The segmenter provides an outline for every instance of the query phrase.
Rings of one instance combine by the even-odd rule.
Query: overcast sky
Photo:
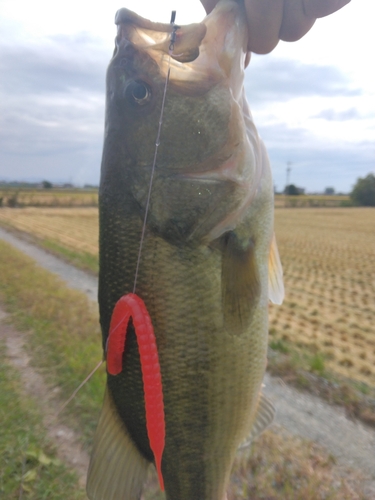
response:
[[[169,22],[171,9],[177,9],[177,22],[183,24],[201,20],[205,14],[198,0],[126,0],[108,0],[96,4],[85,0],[54,2],[47,0],[0,0],[0,180],[43,180],[98,184],[104,119],[105,71],[113,50],[115,33],[114,14],[119,7],[127,7],[152,20]],[[246,91],[255,122],[269,152],[276,186],[280,191],[285,185],[287,161],[292,163],[290,181],[310,192],[321,191],[332,185],[337,191],[348,192],[357,178],[375,170],[375,80],[374,61],[375,31],[373,27],[375,16],[375,2],[368,0],[353,0],[348,6],[331,16],[317,21],[312,30],[297,43],[281,43],[269,56],[253,56],[246,75]]]

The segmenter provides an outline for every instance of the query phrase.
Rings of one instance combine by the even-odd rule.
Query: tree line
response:
[[[356,183],[353,188],[350,194],[350,198],[353,205],[362,206],[375,206],[375,175],[371,173],[363,178],[358,178]],[[305,190],[294,185],[295,184],[291,184],[286,186],[284,190],[284,194],[290,196],[303,195]],[[334,188],[326,188],[325,193],[327,195],[334,195]]]

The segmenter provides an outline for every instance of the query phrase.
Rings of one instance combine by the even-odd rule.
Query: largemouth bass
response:
[[[258,434],[273,420],[273,407],[260,393],[266,362],[269,299],[280,304],[283,295],[282,272],[273,233],[273,187],[268,157],[254,125],[245,97],[243,82],[247,53],[247,30],[242,2],[222,0],[204,22],[178,27],[171,55],[171,25],[151,22],[123,8],[115,16],[118,29],[115,51],[107,72],[106,117],[100,191],[100,254],[99,299],[103,346],[106,351],[112,314],[118,300],[133,289],[166,77],[169,67],[170,75],[165,102],[164,116],[135,292],[144,301],[154,328],[161,373],[165,415],[165,444],[161,467],[167,500],[224,500],[237,448]],[[134,327],[129,323],[120,374],[108,376],[104,405],[96,433],[88,477],[87,492],[91,500],[139,500],[149,465],[155,461],[148,437],[140,357]]]

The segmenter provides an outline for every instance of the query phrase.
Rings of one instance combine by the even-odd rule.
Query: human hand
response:
[[[335,12],[351,1],[349,0],[244,0],[248,23],[249,31],[248,50],[260,54],[265,54],[272,51],[276,46],[280,40],[289,41],[296,41],[305,35],[311,28],[317,18],[324,17]],[[211,12],[219,0],[201,0],[207,14]]]

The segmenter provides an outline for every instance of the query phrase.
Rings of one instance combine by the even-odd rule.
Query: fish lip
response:
[[[181,177],[187,180],[199,181],[209,183],[232,182],[239,183],[243,182],[243,178],[239,178],[237,171],[238,159],[238,144],[234,151],[228,155],[217,164],[213,168],[209,168],[206,170],[181,173]],[[209,161],[211,162],[215,162],[215,157]]]
[[[171,33],[173,28],[171,24],[155,22],[149,20],[137,14],[129,9],[125,8],[120,8],[115,15],[115,25],[125,24],[129,23],[143,28],[151,30],[155,30],[167,33]]]
[[[209,184],[219,184],[225,181],[225,179],[221,179],[212,177],[212,178],[204,176],[205,172],[200,173],[202,174],[192,172],[182,173],[181,171],[175,170],[167,172],[163,171],[163,167],[161,167],[156,164],[155,169],[156,172],[163,172],[163,179],[179,180],[191,182],[199,182]],[[143,165],[137,165],[137,171],[141,170],[151,172],[152,168],[152,164],[145,164]]]
[[[238,151],[239,145],[237,145],[234,151],[220,160],[219,161],[216,154],[203,163],[209,162],[210,166],[204,170],[195,169],[190,171],[183,171],[175,169],[165,170],[160,165],[156,164],[155,169],[160,172],[164,170],[164,176],[171,179],[205,183],[208,184],[219,184],[225,182],[233,182],[237,184],[241,184],[246,180],[237,172],[238,158]],[[138,165],[138,169],[152,170],[152,164],[145,164],[143,165]],[[215,166],[211,167],[213,163]]]
[[[212,185],[216,184],[217,185],[222,183],[226,181],[223,180],[210,178],[198,177],[193,175],[187,174],[188,175],[181,174],[177,174],[172,177],[175,179],[180,180],[188,182],[198,182],[202,184],[208,184]]]

